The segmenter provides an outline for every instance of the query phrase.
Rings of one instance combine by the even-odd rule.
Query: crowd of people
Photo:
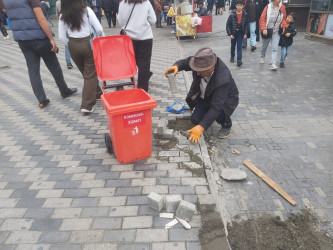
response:
[[[58,0],[56,4],[57,17],[59,18],[58,31],[59,38],[65,45],[66,62],[68,69],[72,68],[71,60],[73,60],[83,77],[82,99],[80,108],[82,113],[92,113],[95,103],[103,94],[98,81],[91,45],[91,36],[105,36],[101,22],[101,8],[104,11],[109,28],[116,26],[117,19],[123,32],[132,39],[138,71],[138,87],[149,92],[149,80],[152,75],[150,67],[153,43],[153,34],[152,27],[155,23],[157,28],[161,28],[162,17],[165,13],[165,6],[162,0],[103,0],[80,0],[64,1]],[[227,66],[211,49],[206,47],[198,50],[195,55],[178,61],[166,70],[165,75],[176,74],[181,70],[192,71],[193,81],[186,100],[192,112],[191,120],[195,126],[188,131],[190,134],[189,141],[198,142],[203,131],[209,128],[214,121],[221,125],[221,129],[218,134],[218,138],[228,138],[232,125],[231,116],[238,104],[239,99],[237,86]],[[14,39],[18,44],[26,60],[32,89],[39,103],[40,108],[44,108],[51,102],[46,96],[40,74],[40,59],[42,58],[53,76],[62,97],[66,98],[74,94],[78,89],[68,87],[56,55],[58,50],[51,27],[53,25],[48,13],[50,6],[47,0],[0,0],[1,10],[1,30],[5,38],[9,38],[4,27],[3,15],[6,13],[11,22]],[[285,68],[285,59],[288,54],[296,32],[295,26],[293,22],[295,15],[291,12],[287,17],[285,7],[280,0],[232,0],[229,9],[230,15],[226,24],[226,30],[231,40],[230,62],[234,62],[237,50],[237,66],[242,66],[242,48],[246,47],[249,37],[251,52],[255,51],[261,33],[262,43],[260,63],[264,63],[267,49],[270,42],[272,46],[270,70],[277,70],[276,62],[278,51],[278,46],[281,46],[281,54],[280,67]],[[208,15],[212,12],[211,0],[207,5],[201,0],[198,4],[199,14]],[[225,1],[216,3],[217,14],[222,14],[225,7]]]

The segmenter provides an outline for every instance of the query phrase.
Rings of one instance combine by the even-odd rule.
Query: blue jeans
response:
[[[255,21],[253,22],[249,22],[250,32],[250,45],[252,46],[256,46],[256,23]]]
[[[237,43],[237,59],[238,61],[242,60],[242,48],[243,36],[242,32],[238,31],[237,31],[235,36],[234,39],[231,39],[231,58],[234,58],[235,56],[235,49]]]
[[[63,73],[61,68],[57,57],[55,53],[51,51],[52,46],[49,39],[37,39],[39,40],[34,40],[18,41],[19,46],[24,55],[27,64],[30,81],[33,91],[40,104],[47,99],[43,86],[40,73],[40,59],[42,58],[52,75],[55,80],[58,87],[61,93],[65,93],[68,91],[68,87],[64,79]]]
[[[70,53],[68,47],[69,46],[65,46],[65,54],[66,62],[67,64],[71,63],[71,58]]]
[[[288,47],[281,47],[281,56],[280,63],[284,63],[285,62],[285,58],[286,58],[290,51],[291,46],[286,46]]]
[[[111,11],[104,11],[104,13],[106,17],[109,28],[111,27]]]
[[[261,58],[265,58],[266,53],[267,49],[268,46],[270,41],[272,40],[272,45],[271,62],[269,63],[273,64],[277,63],[276,62],[278,51],[278,46],[280,38],[280,36],[277,31],[276,33],[273,33],[272,38],[264,39],[263,37],[262,41],[263,43],[261,53]]]
[[[206,114],[210,108],[208,104],[202,99],[200,98],[198,103],[197,103],[193,112],[191,116],[191,122],[197,126]],[[218,123],[224,128],[230,128],[232,125],[232,121],[230,117],[227,117],[226,119],[225,113],[222,111],[217,118],[216,121]]]

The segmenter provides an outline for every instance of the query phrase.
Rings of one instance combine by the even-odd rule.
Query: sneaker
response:
[[[73,67],[74,66],[70,63],[67,63],[67,67],[68,69],[72,69]]]
[[[278,67],[274,64],[271,64],[270,69],[276,71]]]
[[[245,49],[248,47],[246,45],[242,45],[242,48]]]
[[[47,99],[45,100],[41,102],[40,102],[39,106],[40,108],[44,108],[51,102],[49,101],[51,100]]]
[[[239,68],[242,64],[242,60],[237,60],[237,65]]]
[[[251,52],[253,52],[257,49],[256,48],[255,46],[251,46]]]
[[[66,98],[72,95],[77,92],[77,88],[68,88],[67,92],[65,93],[61,93],[61,96],[64,98]]]
[[[89,109],[91,110],[82,108],[81,111],[83,113],[92,113],[94,111],[93,108]]]
[[[284,63],[280,63],[280,68],[285,68],[285,64]]]
[[[224,128],[222,127],[220,131],[218,133],[217,137],[220,139],[224,139],[229,137],[230,136],[231,128],[232,127],[228,128]]]
[[[264,64],[265,62],[265,58],[261,58],[260,60],[260,64]]]
[[[230,62],[234,62],[235,61],[233,57],[231,57],[230,60]]]

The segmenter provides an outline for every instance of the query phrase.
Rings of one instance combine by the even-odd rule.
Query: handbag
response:
[[[92,49],[92,43],[95,37],[98,37],[97,33],[95,29],[91,24],[88,12],[88,8],[87,10],[88,24],[89,24],[90,32],[90,38],[89,43],[90,41],[90,46]]]
[[[129,21],[131,17],[133,11],[136,4],[137,3],[135,3],[130,14],[126,24],[124,28],[120,30],[120,35],[126,35],[126,28]]]
[[[261,35],[263,39],[267,39],[272,38],[273,32],[273,28],[267,28],[267,35],[264,35],[262,30],[261,32]],[[279,12],[273,26],[274,27],[276,23],[280,13],[280,10]]]

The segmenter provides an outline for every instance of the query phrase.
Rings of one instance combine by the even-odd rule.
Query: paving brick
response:
[[[127,199],[127,203],[125,204],[130,205],[143,205],[148,204],[148,200],[147,195],[140,195],[142,196],[138,195],[140,196],[128,196]]]
[[[121,172],[119,178],[122,179],[132,179],[143,178],[144,176],[144,171],[130,171],[126,172]]]
[[[164,207],[164,197],[157,193],[153,192],[151,192],[148,196],[148,206],[153,209],[160,212]]]
[[[89,189],[69,189],[65,190],[62,196],[64,198],[83,198],[88,197],[88,195]]]
[[[109,216],[111,217],[115,217],[132,216],[136,216],[138,213],[138,206],[123,206],[119,207],[111,207],[109,212]]]
[[[53,209],[49,208],[28,208],[24,216],[24,218],[39,219],[46,218],[50,218],[51,215],[53,211]]]
[[[70,237],[69,242],[70,243],[80,243],[78,244],[86,243],[90,243],[88,244],[94,243],[98,243],[102,240],[104,232],[103,230],[90,230],[88,231],[73,231]]]
[[[80,182],[78,181],[57,181],[54,188],[57,189],[75,189],[79,188],[80,184]]]
[[[89,197],[101,197],[114,196],[115,192],[115,188],[92,188],[89,193]]]
[[[170,185],[169,188],[169,193],[172,194],[195,194],[195,188],[192,186],[182,186]]]
[[[119,179],[120,173],[118,172],[109,172],[109,169],[108,172],[101,172],[97,173],[96,178],[97,179],[109,180],[112,179]]]
[[[182,200],[182,196],[180,195],[166,195],[165,198],[165,206],[166,212],[171,213],[175,213],[178,207],[181,200]]]
[[[33,198],[37,196],[38,190],[27,190],[21,189],[23,190],[19,189],[21,190],[8,190],[11,191],[11,196],[9,197],[14,198],[31,198],[29,197]],[[5,198],[7,197],[3,197],[1,198]],[[13,191],[15,192],[12,192]]]
[[[167,175],[167,171],[159,171],[155,170],[157,171],[145,171],[144,174],[145,178],[149,178],[162,177],[166,177]]]
[[[125,229],[145,228],[151,228],[153,223],[153,217],[151,216],[139,216],[135,217],[124,217],[123,220],[122,228]]]
[[[39,190],[36,196],[36,198],[60,198],[64,192],[64,190],[62,189],[59,189],[55,190]]]
[[[93,208],[88,207],[87,208],[83,208],[83,210],[81,216],[82,217],[89,217],[87,218],[94,217],[106,217],[108,214],[109,208],[107,207],[91,207]]]
[[[0,198],[10,198],[12,194],[14,191],[15,190],[0,190]],[[11,198],[15,198],[17,197],[13,197]]]
[[[19,208],[38,208],[42,207],[43,204],[46,199],[30,198],[21,198],[19,202],[17,203],[16,207]]]
[[[69,198],[47,198],[44,203],[43,206],[43,208],[61,208],[70,207],[71,204],[73,199]]]
[[[106,187],[126,187],[130,186],[131,180],[129,179],[126,179],[122,180],[108,180],[106,184]]]
[[[120,229],[121,227],[122,222],[122,218],[95,218],[92,225],[92,229]]]
[[[11,234],[7,239],[5,242],[5,244],[14,244],[21,243],[19,244],[25,243],[29,243],[34,244],[32,243],[37,243],[42,233],[43,232],[31,231],[15,231],[11,233]]]
[[[157,185],[153,186],[143,186],[142,194],[151,194],[149,193],[153,192],[161,194],[168,194],[168,186],[166,185],[164,186],[160,185]]]
[[[198,195],[198,209],[201,211],[215,211],[216,205],[215,200],[213,195],[209,195],[205,194],[203,195]]]
[[[95,188],[104,187],[105,185],[105,180],[85,180],[87,181],[82,181],[80,187],[81,188]]]
[[[133,171],[134,167],[134,165],[132,164],[129,164],[125,165],[112,165],[110,171],[116,171],[118,172],[123,171],[127,172],[129,171]]]
[[[68,231],[73,230],[71,231],[77,230],[75,231],[82,230],[89,230],[91,226],[93,219],[91,218],[79,218],[77,219],[63,219],[62,223],[59,229],[61,231]]]
[[[103,241],[108,242],[124,242],[128,243],[129,242],[133,242],[135,238],[136,232],[136,230],[112,230],[108,231],[105,231],[104,237]]]
[[[71,206],[74,207],[92,207],[97,205],[99,199],[97,198],[74,198]]]
[[[86,244],[83,246],[83,250],[97,250],[95,249],[104,250],[118,250],[118,246],[117,244],[105,243],[96,243],[94,244]]]
[[[0,227],[0,231],[16,231],[25,230],[29,230],[32,224],[33,224],[33,220],[29,219],[6,219],[2,224]]]
[[[51,216],[51,218],[55,218],[53,219],[60,218],[76,218],[80,216],[82,209],[83,208],[55,208]]]
[[[141,244],[135,243],[137,244],[122,244],[118,246],[118,250],[151,250],[151,248],[150,244]]]
[[[157,185],[180,185],[181,183],[181,178],[177,177],[172,178],[168,178],[158,177],[157,180]]]
[[[152,243],[152,250],[167,250],[171,249],[176,250],[185,250],[187,249],[185,243],[186,242],[160,242],[156,243]]]
[[[33,230],[39,231],[48,230],[55,230],[59,229],[60,225],[62,221],[61,219],[52,219],[45,218],[41,219],[35,219],[35,220],[32,225],[30,229]]]
[[[168,231],[167,231],[164,229],[138,229],[136,235],[135,241],[138,242],[161,242],[168,241]]]
[[[159,216],[159,213],[161,213],[153,209],[148,206],[143,205],[139,207],[139,215],[146,215]]]
[[[14,181],[12,182],[8,182],[9,183],[6,185],[6,189],[25,189],[29,188],[29,186],[33,183],[31,182],[22,182]],[[6,182],[4,182],[2,183],[8,183]]]
[[[0,244],[2,244],[7,238],[9,236],[10,232],[0,232]]]
[[[172,241],[198,241],[199,233],[199,229],[197,228],[191,228],[191,230],[181,229],[175,228],[171,228],[173,229],[169,229],[169,240]]]
[[[98,206],[122,206],[126,204],[126,201],[127,197],[125,196],[119,196],[117,197],[101,197],[99,201]]]
[[[131,182],[131,186],[155,186],[156,184],[156,178],[143,178],[141,179],[132,179]]]
[[[176,217],[177,217],[184,220],[189,221],[193,218],[192,217],[196,210],[196,206],[193,204],[183,200],[179,203],[179,205],[176,212]]]
[[[181,184],[184,185],[198,186],[202,185],[204,185],[202,186],[207,185],[207,181],[206,178],[200,178],[192,177],[194,178],[189,178],[183,177],[185,178],[181,178]]]
[[[39,243],[66,243],[68,240],[70,236],[71,232],[65,232],[52,231],[48,232],[44,232],[39,241]]]
[[[140,195],[142,191],[142,187],[120,187],[116,189],[116,195],[119,196],[127,196]]]

